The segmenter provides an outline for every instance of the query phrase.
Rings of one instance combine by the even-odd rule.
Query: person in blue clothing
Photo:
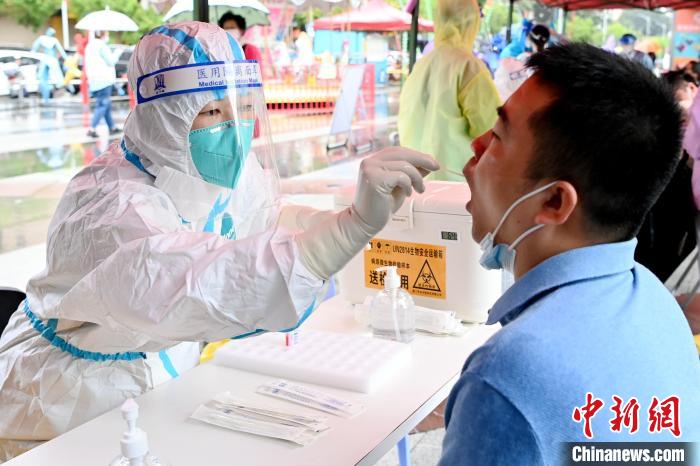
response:
[[[57,60],[59,56],[65,60],[67,56],[65,51],[56,37],[56,32],[54,28],[49,27],[44,34],[40,36],[34,41],[31,51],[42,53],[47,57],[40,61],[37,71],[37,77],[39,81],[39,87],[42,99],[42,103],[47,103],[50,97],[54,84],[62,83],[63,79],[63,75]]]
[[[649,270],[634,262],[635,236],[645,216],[669,180],[679,159],[681,112],[670,89],[639,64],[586,44],[555,45],[531,57],[527,63],[533,74],[499,110],[499,118],[492,130],[473,141],[474,157],[463,169],[472,194],[467,207],[473,217],[472,236],[482,247],[481,265],[514,274],[515,282],[490,309],[487,325],[499,323],[503,327],[469,357],[447,403],[446,432],[440,465],[565,465],[583,450],[567,442],[700,441],[700,365],[688,324],[672,296]]]
[[[509,44],[506,45],[501,52],[500,59],[508,58],[509,57],[516,58],[526,51],[526,43],[528,35],[533,27],[533,23],[529,20],[523,19],[519,29],[519,33],[518,37],[514,37]]]
[[[622,48],[620,55],[628,59],[638,62],[651,71],[655,69],[654,62],[649,55],[636,49],[637,38],[633,34],[627,33],[620,38],[620,44]]]

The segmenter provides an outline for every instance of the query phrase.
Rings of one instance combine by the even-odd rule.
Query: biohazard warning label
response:
[[[370,248],[364,251],[364,262],[365,286],[369,288],[383,289],[385,272],[376,271],[379,267],[396,266],[401,279],[401,287],[413,295],[442,299],[446,299],[446,247],[437,245],[401,242],[376,238],[370,242]]]
[[[423,265],[413,286],[415,290],[416,289],[426,291],[440,292],[441,290],[434,274],[427,259],[426,259]]]

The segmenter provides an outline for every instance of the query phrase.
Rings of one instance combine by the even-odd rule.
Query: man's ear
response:
[[[559,181],[543,193],[548,196],[541,206],[540,212],[535,216],[535,222],[539,224],[550,225],[562,225],[568,220],[578,204],[578,195],[574,186],[570,183],[566,181]]]

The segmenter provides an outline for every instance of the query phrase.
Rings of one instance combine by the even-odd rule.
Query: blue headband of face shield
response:
[[[220,101],[226,99],[230,91],[236,92],[236,97],[245,97],[253,88],[262,86],[259,67],[255,61],[242,60],[231,62],[212,62],[192,64],[164,69],[140,77],[137,82],[137,102],[141,104],[162,98],[197,92],[211,92],[214,100]],[[192,131],[189,135],[190,150],[194,166],[205,181],[231,189],[235,188],[251,146],[256,120],[249,118],[220,122],[214,125]]]
[[[136,88],[137,100],[139,104],[152,100],[157,97],[164,97],[184,93],[226,89],[228,85],[247,87],[262,87],[259,68],[250,66],[256,61],[246,61],[242,47],[232,36],[226,34],[234,61],[230,63],[212,60],[198,39],[182,29],[165,26],[155,28],[146,35],[150,36],[161,35],[170,38],[191,51],[195,63],[191,64],[166,68],[147,74],[138,78]],[[222,76],[226,76],[226,85],[217,82],[216,78],[208,81],[206,76]],[[228,69],[234,72],[226,75],[226,70],[216,71],[212,68],[228,65]],[[166,72],[169,76],[166,83],[165,76]]]
[[[222,61],[190,64],[162,69],[139,77],[137,81],[136,92],[137,104],[142,104],[162,98],[178,95],[200,92],[213,92],[216,100],[222,99],[229,89],[238,89],[238,93],[244,93],[247,88],[262,87],[260,69],[255,60],[239,60],[231,62]]]

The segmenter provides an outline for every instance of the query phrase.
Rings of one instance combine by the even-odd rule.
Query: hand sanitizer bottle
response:
[[[122,416],[127,424],[127,429],[123,434],[120,442],[122,454],[109,464],[112,466],[165,466],[158,458],[149,453],[148,441],[146,433],[135,425],[138,418],[139,412],[138,404],[130,398],[123,403],[121,410]]]
[[[385,271],[384,282],[384,290],[378,293],[372,301],[370,308],[370,315],[374,337],[390,339],[406,343],[411,342],[415,334],[415,318],[414,303],[410,294],[403,290],[400,285],[400,279],[395,266],[389,266],[376,269],[380,272]]]

